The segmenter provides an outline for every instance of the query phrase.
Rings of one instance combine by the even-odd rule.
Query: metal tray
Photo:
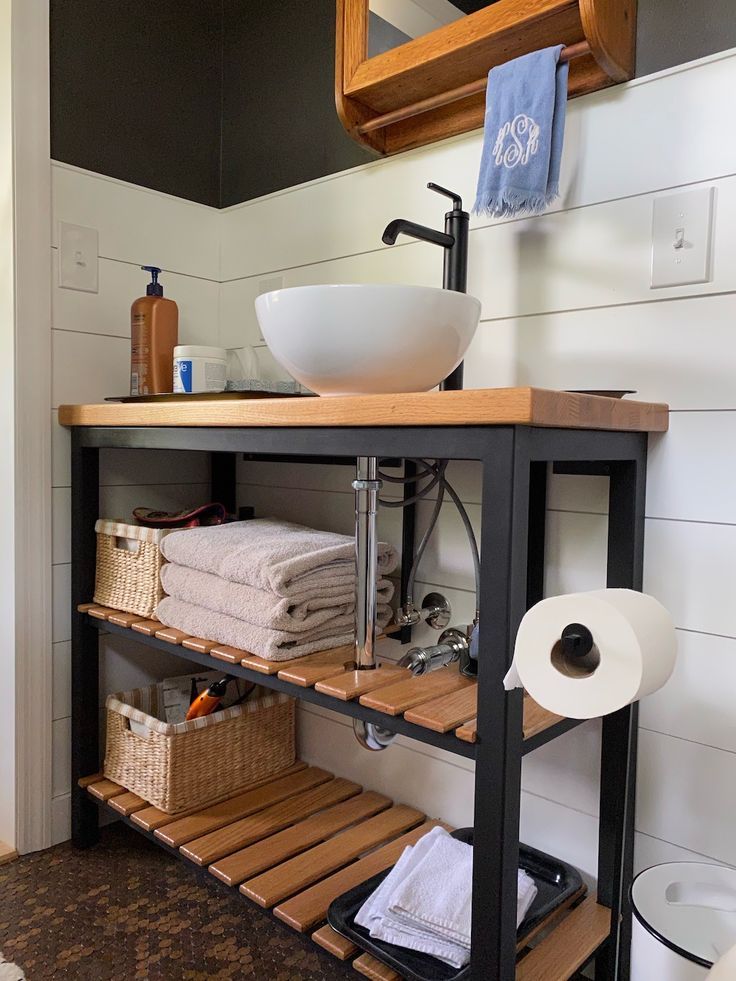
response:
[[[410,981],[463,981],[471,976],[469,966],[458,970],[429,955],[407,949],[371,938],[367,930],[355,924],[354,920],[361,906],[388,874],[390,869],[376,875],[334,900],[328,910],[328,924],[339,933]],[[522,941],[558,908],[582,889],[583,883],[577,869],[523,843],[520,847],[519,866],[534,879],[538,889],[538,894],[517,932],[518,941]],[[454,832],[452,836],[469,844],[473,844],[473,828],[464,828]]]
[[[105,402],[132,403],[175,403],[206,401],[241,400],[271,398],[296,398],[307,397],[299,393],[291,392],[271,391],[265,390],[248,390],[238,391],[230,390],[214,393],[210,392],[202,393],[165,393],[131,396],[132,395],[110,396],[105,398]]]

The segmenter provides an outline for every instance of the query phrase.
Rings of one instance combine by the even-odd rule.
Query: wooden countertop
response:
[[[293,427],[521,425],[566,428],[658,432],[668,429],[668,408],[667,404],[642,402],[524,387],[440,392],[318,398],[282,398],[145,403],[110,403],[60,406],[59,421],[64,426],[133,427]]]

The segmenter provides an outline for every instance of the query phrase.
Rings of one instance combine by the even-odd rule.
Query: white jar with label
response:
[[[175,393],[194,393],[223,392],[226,386],[227,352],[224,348],[194,345],[181,345],[174,348],[173,389]]]

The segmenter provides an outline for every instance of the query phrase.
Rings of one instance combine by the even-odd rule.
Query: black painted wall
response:
[[[51,0],[51,135],[52,158],[206,204],[223,207],[359,165],[372,157],[345,134],[335,112],[333,90],[334,38],[334,0]],[[638,75],[643,75],[736,45],[735,0],[639,0]],[[456,0],[459,4],[477,5],[479,0]]]
[[[220,204],[220,163],[222,0],[50,0],[51,56],[51,154],[54,159],[181,197],[216,206]]]
[[[363,163],[374,156],[347,136],[337,116],[334,101],[335,0],[224,0],[222,186],[221,203],[223,207]]]

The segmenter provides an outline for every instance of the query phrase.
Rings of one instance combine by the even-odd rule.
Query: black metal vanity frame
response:
[[[607,586],[641,589],[643,552],[647,433],[510,426],[396,426],[389,427],[257,427],[241,428],[75,427],[72,431],[72,800],[73,841],[82,847],[96,843],[98,832],[98,809],[76,782],[99,768],[98,629],[131,634],[76,611],[93,596],[95,571],[95,521],[99,516],[99,448],[127,448],[191,450],[212,453],[213,497],[235,503],[235,454],[253,454],[274,459],[373,456],[389,458],[443,458],[482,462],[481,593],[480,655],[478,680],[478,742],[470,744],[368,709],[355,702],[342,702],[233,665],[227,671],[351,716],[373,721],[418,740],[475,759],[475,860],[472,961],[472,981],[513,981],[515,974],[516,900],[522,756],[579,723],[569,719],[522,743],[522,691],[504,692],[502,681],[511,660],[516,632],[525,611],[543,596],[547,476],[549,463],[560,472],[610,477]],[[630,929],[626,894],[632,877],[638,709],[635,704],[604,718],[601,761],[598,873],[598,901],[612,910],[611,938],[596,952],[597,981],[628,981]],[[212,658],[138,634],[135,640],[211,666]]]

